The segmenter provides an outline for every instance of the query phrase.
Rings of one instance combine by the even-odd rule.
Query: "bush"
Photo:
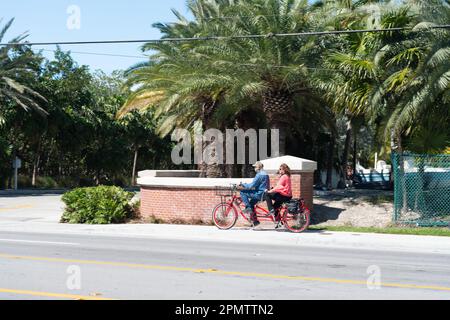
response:
[[[18,176],[18,187],[21,188],[30,188],[32,185],[32,181],[30,177],[29,176],[19,175]],[[14,184],[13,180],[12,183],[13,184]]]
[[[60,222],[66,223],[105,224],[120,223],[124,222],[133,215],[133,208],[129,201],[133,198],[133,193],[125,191],[119,187],[109,186],[101,186],[97,187],[79,188],[63,194],[62,200],[66,204],[66,208]]]
[[[35,184],[36,182],[35,188],[40,189],[54,189],[59,188],[59,186],[57,182],[52,177],[44,176],[37,176],[36,179]],[[19,189],[22,188],[32,188],[32,179],[30,176],[20,175],[18,177],[18,185]]]
[[[50,177],[46,177],[44,177],[40,176],[36,177],[36,188],[43,189],[55,189],[59,187],[57,182],[52,178]]]
[[[57,181],[58,186],[61,188],[70,188],[70,189],[74,188],[79,187],[79,178],[77,177],[63,176],[65,177],[59,177],[59,179]]]

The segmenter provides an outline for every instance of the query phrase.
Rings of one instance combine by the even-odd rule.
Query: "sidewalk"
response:
[[[283,230],[275,231],[272,224],[265,225],[263,230],[253,230],[246,228],[237,228],[227,231],[220,230],[213,226],[160,225],[144,224],[109,225],[72,225],[59,223],[63,205],[60,200],[60,195],[49,195],[44,197],[40,196],[11,197],[0,197],[0,237],[2,232],[53,234],[74,234],[90,236],[131,237],[149,239],[154,238],[217,242],[230,242],[245,245],[257,244],[268,245],[320,247],[374,250],[401,252],[432,253],[450,254],[450,237],[377,234],[336,232],[307,231],[301,234],[294,234]]]

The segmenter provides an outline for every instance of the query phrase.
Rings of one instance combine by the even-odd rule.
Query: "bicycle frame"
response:
[[[241,198],[241,197],[234,194],[231,199],[227,200],[226,203],[234,207],[237,213],[248,222],[251,222],[251,220],[242,210],[246,208],[243,206],[243,202]],[[274,216],[270,214],[268,210],[262,207],[257,204],[256,206],[255,204],[255,209],[256,217],[261,221],[269,221],[275,223],[275,218]],[[278,213],[282,216],[284,215],[285,208],[280,208]]]
[[[238,195],[236,185],[232,185],[231,192],[222,192],[223,188],[216,188],[216,195],[220,196],[222,200],[219,205],[214,208],[213,213],[213,219],[215,224],[221,229],[227,230],[233,227],[240,216],[246,221],[252,224],[255,217],[245,213],[245,206],[240,195]],[[256,203],[254,210],[254,212],[258,221],[262,222],[267,221],[277,224],[281,223],[283,225],[291,232],[302,232],[309,226],[310,220],[310,210],[306,207],[304,199],[300,199],[299,208],[299,213],[290,213],[286,204],[284,204],[279,208],[276,216],[279,217],[279,221],[265,208]],[[231,224],[221,225],[221,223],[216,220],[216,213],[219,207],[228,208],[222,213],[226,216],[233,212],[235,219],[231,220]],[[302,219],[302,225],[297,225],[298,219]],[[292,226],[291,221],[295,221]]]

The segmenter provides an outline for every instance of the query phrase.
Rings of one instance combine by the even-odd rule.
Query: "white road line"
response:
[[[47,244],[58,245],[77,246],[81,244],[79,243],[74,243],[58,242],[40,241],[23,240],[17,239],[0,239],[0,242],[18,242],[22,243],[39,244]]]

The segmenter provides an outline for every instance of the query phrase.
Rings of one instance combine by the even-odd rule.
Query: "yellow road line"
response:
[[[31,205],[19,205],[17,206],[5,208],[0,208],[0,211],[8,211],[22,209],[26,209],[33,208],[33,206]]]
[[[34,261],[42,261],[79,264],[92,265],[99,265],[132,268],[167,271],[175,271],[199,273],[246,277],[256,278],[279,279],[314,282],[361,285],[367,285],[367,281],[355,280],[350,280],[331,278],[308,277],[300,276],[294,276],[271,274],[231,271],[224,271],[213,269],[201,269],[184,267],[166,266],[140,264],[117,262],[110,262],[90,260],[84,260],[57,258],[23,256],[19,256],[6,254],[0,254],[0,258]],[[441,291],[450,291],[450,287],[435,286],[427,285],[404,284],[394,283],[380,283],[380,287],[386,287],[412,289],[423,289]]]
[[[42,297],[59,298],[69,299],[80,300],[112,300],[112,299],[100,297],[86,296],[78,295],[66,294],[54,293],[44,292],[40,292],[25,290],[20,290],[10,289],[0,288],[0,293],[7,293],[21,295],[25,295]]]

